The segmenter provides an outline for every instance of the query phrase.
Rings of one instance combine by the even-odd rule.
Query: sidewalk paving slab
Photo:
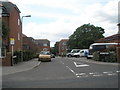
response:
[[[2,66],[2,75],[6,75],[15,73],[29,70],[34,68],[40,65],[41,62],[36,59],[32,59],[32,60],[21,62],[17,64],[16,64],[13,66]]]

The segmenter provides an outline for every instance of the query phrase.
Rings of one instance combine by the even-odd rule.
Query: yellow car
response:
[[[38,61],[51,61],[51,55],[49,51],[41,51],[38,58]]]

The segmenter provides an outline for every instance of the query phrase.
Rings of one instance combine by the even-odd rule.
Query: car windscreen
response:
[[[46,51],[41,51],[40,54],[49,55],[50,55],[50,52]]]

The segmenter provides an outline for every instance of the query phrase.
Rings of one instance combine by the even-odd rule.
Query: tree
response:
[[[51,50],[51,54],[52,53],[56,55],[59,53],[58,48],[59,42],[56,42],[54,46]]]
[[[80,49],[85,48],[89,48],[90,44],[94,43],[95,41],[99,39],[104,37],[103,34],[105,33],[103,28],[89,24],[85,24],[77,28],[75,32],[74,32],[69,38],[68,44],[67,42],[69,48],[71,49],[76,48],[82,48]]]

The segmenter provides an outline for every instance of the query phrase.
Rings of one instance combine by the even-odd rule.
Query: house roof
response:
[[[34,39],[37,41],[50,41],[47,39]]]
[[[60,42],[65,41],[66,42],[70,39],[61,39]]]
[[[21,13],[17,6],[14,4],[8,1],[4,1],[6,2],[2,1],[3,12],[1,13],[5,14],[3,13],[8,13],[9,14],[14,7],[16,9],[18,13]]]
[[[98,42],[106,41],[119,40],[120,38],[120,34],[117,34],[103,38],[100,39],[95,42]]]
[[[24,34],[22,34],[22,37],[28,37]]]

